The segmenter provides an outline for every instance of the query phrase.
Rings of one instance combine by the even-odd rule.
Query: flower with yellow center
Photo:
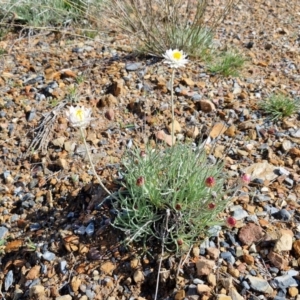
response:
[[[171,68],[175,68],[184,67],[187,62],[188,64],[188,59],[186,59],[186,54],[182,53],[184,52],[177,49],[174,50],[170,49],[166,51],[166,52],[163,56],[165,59],[164,63],[165,63],[169,64]]]
[[[91,119],[91,109],[86,108],[82,106],[83,107],[75,107],[71,106],[70,105],[69,110],[66,111],[66,115],[71,126],[76,127],[81,127],[81,128],[85,127],[90,123]]]

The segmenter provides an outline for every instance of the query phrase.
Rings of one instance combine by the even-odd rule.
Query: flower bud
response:
[[[182,239],[178,239],[177,242],[178,246],[182,246],[183,244],[183,240]]]
[[[136,183],[137,186],[143,186],[145,182],[145,181],[144,177],[140,176],[142,177],[137,178]]]
[[[251,180],[251,176],[250,175],[245,173],[245,175],[244,173],[241,177],[242,182],[246,184],[249,184]]]
[[[213,210],[216,206],[216,204],[212,202],[208,204],[208,209]]]
[[[208,177],[205,181],[205,185],[210,188],[211,186],[212,188],[215,184],[216,183],[214,177],[210,176],[212,177]]]
[[[176,211],[177,210],[181,210],[182,208],[181,204],[177,203],[175,206]]]
[[[141,158],[145,158],[147,156],[145,151],[141,150],[143,151],[140,151],[140,156]]]
[[[237,221],[236,220],[235,218],[230,216],[230,217],[227,218],[226,222],[228,226],[233,227],[235,226]]]

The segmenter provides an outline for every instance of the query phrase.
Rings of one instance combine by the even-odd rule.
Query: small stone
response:
[[[27,273],[26,278],[28,280],[33,280],[39,277],[41,267],[39,265],[35,265],[35,266],[31,268],[29,272]]]
[[[212,273],[211,272],[208,276],[207,274],[207,279],[208,283],[214,287],[215,285],[216,287],[216,275]]]
[[[281,289],[285,289],[290,287],[293,286],[298,286],[298,284],[296,280],[291,276],[288,274],[284,274],[286,275],[276,277],[275,276],[274,281],[277,287]]]
[[[114,110],[110,108],[111,109],[108,109],[105,113],[105,117],[109,120],[111,121],[114,120],[115,115]]]
[[[30,299],[44,299],[45,295],[45,288],[41,285],[35,285],[31,287],[30,286],[29,293]]]
[[[218,123],[214,124],[214,125],[209,134],[210,137],[214,139],[215,138],[219,137],[220,136],[226,131],[227,127],[225,124],[220,122],[221,123]]]
[[[194,81],[192,79],[185,77],[183,79],[182,77],[182,82],[184,85],[191,86],[191,87],[195,85]]]
[[[297,287],[289,287],[288,292],[291,297],[296,297],[298,295],[299,291]]]
[[[199,260],[196,264],[197,272],[197,276],[208,275],[210,274],[215,266],[215,262],[213,260],[201,259],[203,260]]]
[[[182,131],[181,127],[178,121],[175,119],[174,122],[174,134],[179,133]],[[169,133],[171,134],[172,132],[172,126],[173,128],[172,123],[172,121],[168,126]]]
[[[116,267],[117,266],[110,261],[108,261],[106,262],[105,263],[101,265],[100,269],[104,274],[108,275],[112,275],[112,274]]]
[[[13,272],[11,269],[6,275],[5,277],[4,286],[4,290],[7,291],[8,291],[9,287],[10,288],[14,281],[14,277]]]
[[[138,270],[136,271],[135,271],[133,275],[133,279],[135,283],[140,283],[144,281],[144,275],[142,271]]]
[[[278,240],[277,240],[273,250],[278,253],[282,252],[283,251],[289,251],[292,249],[293,241],[293,232],[292,235],[287,232],[282,232],[282,234]]]
[[[248,224],[241,228],[239,232],[238,237],[241,242],[246,245],[250,245],[254,242],[256,242],[260,240],[263,236],[263,232],[261,227],[253,223],[248,223]]]
[[[246,254],[246,252],[243,256],[243,258],[244,262],[248,265],[254,265],[254,263],[255,261],[253,256],[249,254]]]
[[[210,258],[215,260],[219,258],[220,252],[218,248],[211,247],[207,247],[209,248],[206,248],[207,253],[210,257]]]
[[[143,64],[139,62],[129,62],[131,63],[127,63],[125,66],[126,71],[135,71],[142,68],[143,66]]]
[[[218,294],[217,296],[217,300],[232,300],[232,297],[222,294]]]
[[[204,293],[210,293],[211,289],[208,285],[202,284],[198,284],[197,287],[197,291],[199,295],[200,293],[200,295]]]
[[[65,139],[64,137],[60,137],[51,141],[54,146],[62,148],[64,144],[65,140]]]
[[[279,268],[281,270],[285,270],[288,266],[288,259],[287,261],[284,257],[273,251],[270,251],[267,257],[275,267]]]
[[[269,285],[268,281],[262,278],[257,277],[249,275],[247,275],[246,278],[247,279],[250,281],[250,285],[252,289],[256,291],[265,293],[270,294],[274,293],[273,292],[273,288]]]
[[[279,220],[285,221],[289,221],[291,218],[292,217],[290,213],[285,209],[282,209],[277,212],[272,214],[273,217]]]
[[[196,247],[193,247],[192,252],[194,257],[199,257],[200,252],[200,248],[198,246],[194,246]]]
[[[72,296],[70,295],[62,295],[64,296],[59,296],[54,299],[56,300],[72,300]]]
[[[174,298],[176,300],[183,300],[185,297],[185,291],[183,290],[179,290],[176,294]]]
[[[56,258],[56,255],[53,253],[49,251],[46,251],[42,256],[44,260],[51,262],[52,261]]]
[[[74,276],[71,281],[70,283],[72,291],[75,292],[77,292],[78,291],[82,281],[81,280],[81,279],[75,276]]]
[[[201,110],[206,113],[216,110],[216,108],[214,104],[209,100],[201,100],[199,101]]]
[[[162,130],[161,130],[156,133],[156,137],[157,139],[165,142],[168,146],[172,146],[173,143],[174,146],[176,139],[175,135],[172,143],[172,136],[167,134]]]
[[[296,258],[299,258],[300,256],[300,240],[296,240],[293,244],[293,248],[295,255],[296,253]]]
[[[235,288],[231,288],[229,291],[229,296],[231,296],[232,300],[244,300],[244,297],[241,296]]]
[[[8,229],[5,227],[1,226],[0,229],[0,240],[3,239],[4,239],[8,232]]]
[[[235,137],[236,133],[236,127],[235,125],[231,125],[224,133],[224,135],[231,137]]]
[[[135,269],[139,266],[140,262],[138,258],[135,258],[131,260],[130,263],[130,267],[133,269]]]
[[[117,97],[124,94],[125,93],[124,86],[124,81],[122,80],[117,80],[113,82],[112,87],[112,94],[116,97]]]
[[[285,151],[289,151],[292,147],[292,145],[291,141],[287,140],[284,140],[282,143],[282,149]]]

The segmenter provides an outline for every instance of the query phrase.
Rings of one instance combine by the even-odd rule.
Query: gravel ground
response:
[[[132,54],[129,42],[130,37],[114,35],[89,41],[73,37],[42,33],[31,37],[8,36],[0,45],[7,53],[0,56],[0,241],[0,286],[2,299],[110,299],[153,299],[161,250],[152,244],[146,251],[139,244],[125,249],[120,233],[110,227],[110,202],[102,202],[105,196],[91,172],[79,132],[69,127],[63,111],[69,104],[79,104],[92,108],[94,120],[87,130],[87,138],[97,171],[110,191],[115,191],[120,187],[115,183],[122,154],[132,144],[143,148],[147,142],[154,143],[161,139],[168,141],[168,127],[171,118],[169,84],[170,72],[159,58],[147,57],[139,58]],[[224,158],[229,182],[236,179],[242,171],[250,174],[252,179],[249,186],[241,186],[223,217],[231,215],[238,221],[234,229],[222,228],[218,235],[194,247],[188,255],[182,257],[166,256],[163,261],[158,299],[277,299],[299,299],[300,217],[298,209],[300,192],[300,121],[298,113],[274,124],[257,105],[275,91],[295,98],[300,97],[299,80],[300,6],[298,1],[255,0],[249,4],[241,2],[218,29],[216,41],[222,48],[237,48],[246,56],[247,62],[239,78],[227,78],[209,73],[201,62],[191,61],[187,68],[177,71],[175,76],[177,135],[177,141],[199,143],[199,135],[215,145],[210,159]]]

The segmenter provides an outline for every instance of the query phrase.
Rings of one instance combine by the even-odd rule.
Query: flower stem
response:
[[[172,147],[174,143],[174,123],[175,119],[174,114],[174,90],[173,92],[174,81],[175,69],[172,69],[171,82],[171,102],[172,118],[172,125],[171,136],[172,142],[171,140]]]
[[[98,175],[95,169],[94,164],[93,164],[91,155],[86,141],[84,131],[82,127],[80,127],[80,132],[85,146],[86,152],[87,153],[90,164],[91,167],[95,177],[96,177],[100,185],[105,191],[108,195],[112,195],[110,191],[105,187],[101,179]]]

